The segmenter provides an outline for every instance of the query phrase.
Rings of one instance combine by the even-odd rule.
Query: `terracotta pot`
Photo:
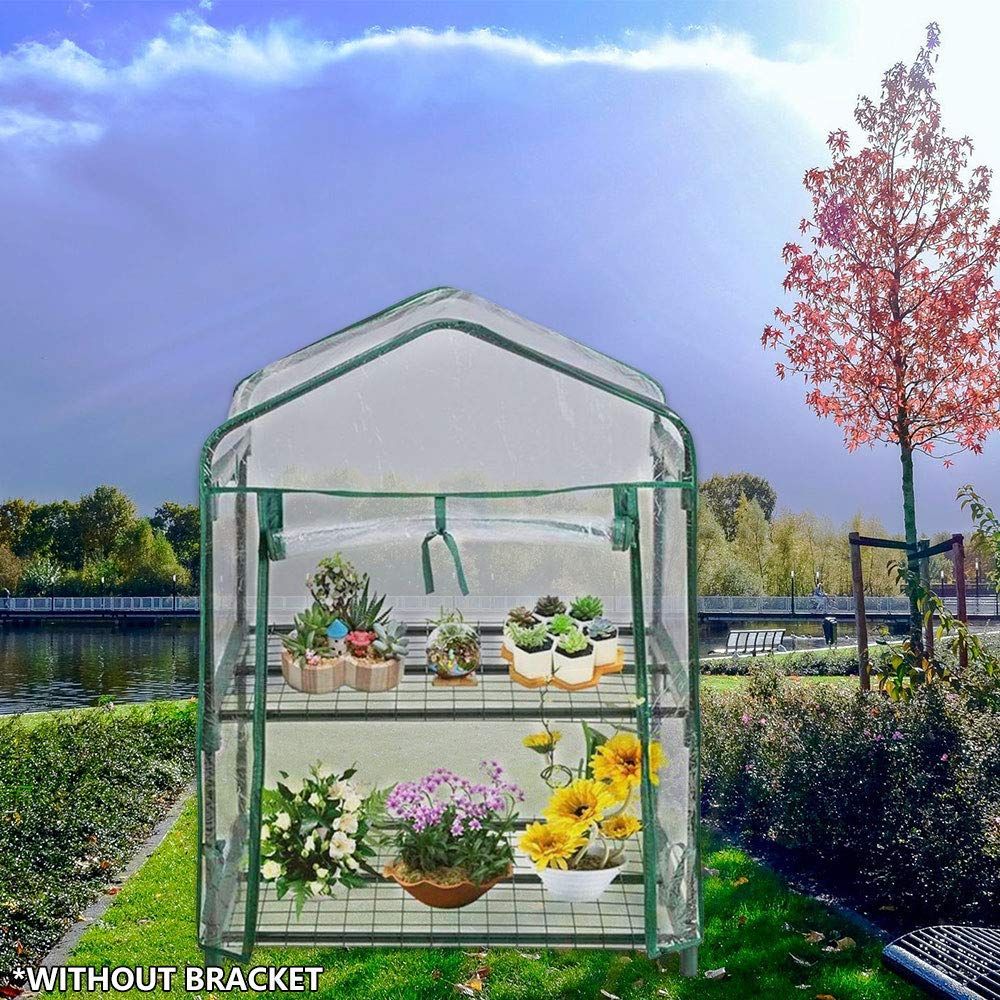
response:
[[[318,695],[332,693],[345,683],[345,665],[344,658],[322,659],[317,666],[301,665],[287,650],[283,650],[281,660],[283,678],[290,686],[304,693]]]
[[[481,884],[465,881],[452,885],[442,885],[428,879],[415,882],[408,882],[396,874],[395,866],[391,865],[384,869],[384,875],[395,881],[408,893],[423,904],[433,908],[452,909],[466,906],[477,900],[496,884],[512,875],[512,867],[508,867],[507,871],[493,879]]]

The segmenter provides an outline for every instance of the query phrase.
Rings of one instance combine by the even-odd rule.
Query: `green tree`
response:
[[[79,513],[78,505],[68,499],[40,505],[33,504],[26,524],[14,551],[20,558],[30,560],[36,557],[50,557],[62,566],[76,568],[82,565]]]
[[[188,571],[193,582],[198,580],[200,553],[200,513],[197,505],[186,505],[166,500],[155,511],[150,523],[154,529],[163,533],[170,544],[177,558]]]
[[[32,512],[38,506],[35,502],[25,500],[21,498],[10,498],[0,505],[0,545],[7,546],[13,553],[18,550],[22,537]]]
[[[705,593],[723,596],[748,596],[761,594],[764,582],[747,565],[730,553],[715,564],[709,572],[705,582]]]
[[[190,584],[190,574],[179,562],[165,534],[153,530],[148,520],[137,520],[123,532],[116,547],[113,558],[118,570],[121,589],[131,593],[169,593],[173,587],[175,576],[177,590],[187,589]]]
[[[121,540],[137,520],[138,512],[135,504],[126,494],[116,487],[108,485],[102,485],[95,488],[93,492],[82,496],[79,502],[79,523],[82,546],[82,559],[80,565],[89,558],[106,558],[115,550]]]
[[[764,512],[758,502],[749,498],[744,494],[738,503],[735,519],[735,535],[733,541],[733,551],[736,557],[747,566],[763,585],[766,576],[771,547],[770,526]]]
[[[21,575],[19,587],[21,593],[30,596],[45,595],[50,593],[58,584],[62,576],[62,569],[55,560],[48,556],[36,556],[25,567]]]
[[[759,476],[744,472],[739,472],[727,475],[713,475],[700,486],[700,493],[706,505],[710,508],[722,527],[728,540],[732,541],[735,537],[736,529],[736,513],[742,497],[756,501],[763,513],[766,520],[771,519],[776,503],[776,493],[767,480]]]
[[[16,556],[8,544],[0,542],[0,590],[7,590],[13,593],[17,592],[23,569],[22,561]]]

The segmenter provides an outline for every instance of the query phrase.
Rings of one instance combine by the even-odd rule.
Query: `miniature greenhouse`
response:
[[[607,948],[681,954],[683,972],[693,973],[701,931],[698,845],[698,692],[695,587],[696,473],[691,437],[653,378],[466,292],[444,287],[418,295],[261,369],[236,386],[229,417],[206,441],[201,464],[202,600],[198,911],[200,940],[210,961],[247,958],[254,945]]]

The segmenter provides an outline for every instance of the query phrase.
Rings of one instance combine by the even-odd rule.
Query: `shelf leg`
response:
[[[224,967],[224,960],[222,952],[214,948],[204,947],[203,950],[205,968],[220,968]]]
[[[698,958],[698,948],[696,946],[679,951],[680,967],[680,975],[683,977],[692,978],[697,976]]]

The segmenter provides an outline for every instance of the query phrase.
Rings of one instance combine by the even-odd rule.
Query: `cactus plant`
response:
[[[390,623],[375,623],[374,630],[377,637],[373,644],[374,651],[383,659],[403,659],[408,652],[409,640],[406,634],[406,626],[401,622],[392,622]]]
[[[339,552],[332,556],[321,560],[315,572],[308,577],[306,583],[316,602],[334,617],[344,618],[352,602],[367,581],[367,576],[360,573]]]
[[[535,606],[535,613],[544,617],[552,617],[566,612],[566,604],[557,596],[551,595],[547,595],[538,599]]]
[[[585,595],[576,598],[576,600],[572,602],[569,613],[575,619],[579,621],[590,621],[603,615],[603,603],[600,598],[593,595]]]

